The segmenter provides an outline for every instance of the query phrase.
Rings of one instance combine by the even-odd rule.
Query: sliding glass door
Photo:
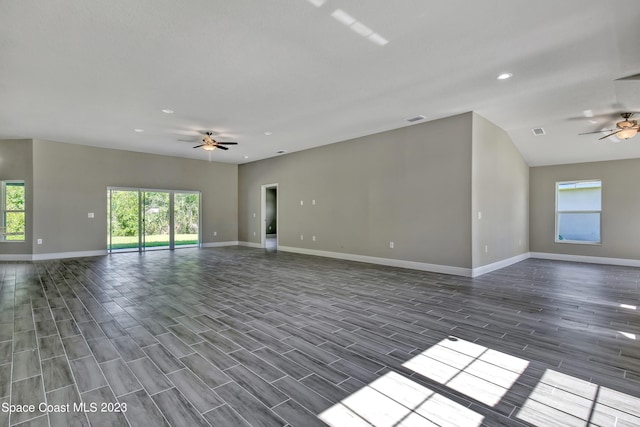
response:
[[[174,202],[173,207],[175,246],[191,246],[199,244],[200,216],[200,194],[196,192],[176,192],[174,195]]]
[[[123,190],[113,189],[108,192],[108,218],[109,232],[108,251],[118,250],[123,251],[140,250],[140,232],[141,228],[140,203],[140,192],[137,190]]]
[[[143,247],[145,250],[156,249],[168,249],[171,247],[170,234],[170,192],[148,191],[141,191],[143,207],[142,214],[142,223],[144,231],[143,235]]]
[[[142,251],[162,249],[172,249],[176,247],[198,246],[200,242],[200,192],[194,191],[180,191],[135,189],[129,188],[109,188],[107,193],[108,199],[108,251]]]

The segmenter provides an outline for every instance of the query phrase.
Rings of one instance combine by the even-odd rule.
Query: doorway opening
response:
[[[190,191],[150,190],[149,189],[109,187],[107,193],[108,201],[107,205],[108,215],[108,235],[107,248],[109,253],[118,252],[144,251],[166,249],[174,249],[178,247],[198,247],[200,243],[200,191]]]
[[[278,184],[269,184],[265,185],[262,185],[261,197],[262,201],[261,206],[261,246],[269,251],[277,251],[278,245]]]

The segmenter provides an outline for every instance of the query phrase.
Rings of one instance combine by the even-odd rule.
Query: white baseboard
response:
[[[536,252],[531,252],[530,254],[532,258],[566,261],[577,262],[600,264],[617,265],[621,266],[640,267],[640,260],[636,259],[613,258],[564,254],[552,253]]]
[[[505,259],[489,264],[472,269],[472,277],[476,277],[511,265],[529,258],[531,256],[529,252],[521,254]]]
[[[278,246],[279,251],[326,257],[382,265],[432,272],[470,277],[472,273],[471,269],[459,267],[443,265],[424,263],[411,261],[385,258],[360,255],[310,249],[282,246]]]
[[[238,246],[240,242],[236,241],[226,241],[224,242],[214,242],[204,243],[200,246],[204,248],[217,247],[234,246]]]
[[[92,251],[86,251],[64,252],[53,253],[35,254],[31,255],[31,260],[35,261],[46,260],[58,259],[75,258],[87,257],[100,256],[104,256],[108,254],[107,250],[96,250]]]
[[[242,246],[254,248],[263,248],[261,244],[259,243],[249,242],[243,241],[239,241],[237,245]],[[278,250],[282,249],[280,248],[282,247],[278,247]]]

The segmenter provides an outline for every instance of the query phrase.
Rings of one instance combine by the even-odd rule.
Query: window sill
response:
[[[601,246],[603,242],[587,242],[581,241],[561,240],[555,240],[554,244],[555,243],[562,244],[573,244],[582,245]]]

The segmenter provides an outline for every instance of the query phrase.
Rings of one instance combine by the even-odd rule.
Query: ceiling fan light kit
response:
[[[637,128],[632,127],[619,131],[616,135],[617,137],[621,139],[626,139],[624,140],[634,137],[637,133]]]
[[[629,139],[633,137],[640,131],[640,127],[637,120],[629,120],[635,114],[631,112],[625,112],[620,114],[623,120],[616,123],[616,129],[604,129],[599,131],[591,132],[586,133],[589,134],[604,132],[612,132],[598,139],[601,140],[607,138],[611,136],[615,136],[620,139],[625,140]]]
[[[221,142],[217,141],[212,138],[213,132],[208,131],[204,133],[204,136],[202,140],[202,143],[192,148],[198,148],[202,147],[205,150],[210,152],[215,150],[217,148],[224,150],[230,149],[224,145],[237,145],[237,142]]]

